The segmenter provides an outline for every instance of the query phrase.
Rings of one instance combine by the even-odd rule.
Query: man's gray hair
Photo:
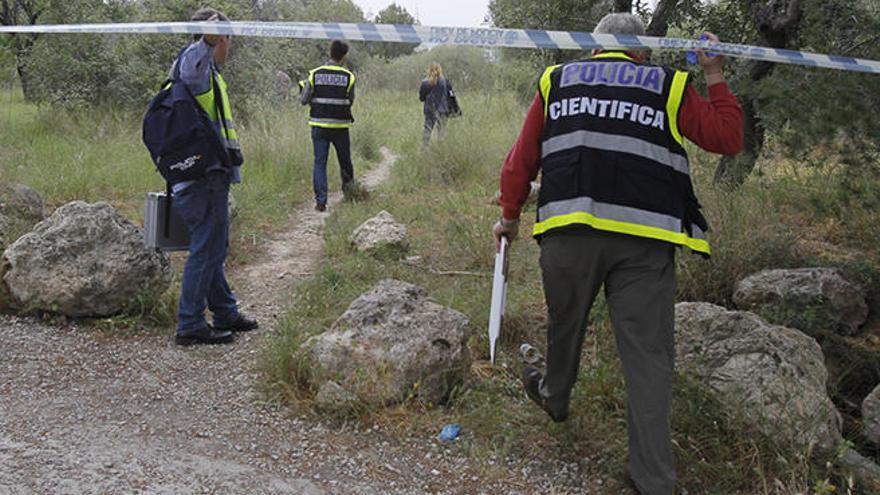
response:
[[[593,31],[594,34],[604,34],[633,35],[642,36],[646,34],[646,30],[642,21],[638,16],[628,13],[611,13],[602,18]]]

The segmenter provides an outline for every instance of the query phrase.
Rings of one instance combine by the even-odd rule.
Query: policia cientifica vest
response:
[[[541,155],[542,180],[538,203],[538,216],[533,233],[536,238],[558,230],[588,226],[596,229],[669,242],[708,256],[711,250],[704,234],[708,227],[693,191],[686,154],[677,121],[688,80],[688,73],[650,65],[640,65],[623,53],[612,52],[598,55],[588,59],[547,68],[539,82],[545,116]]]
[[[353,122],[350,95],[355,83],[355,74],[342,67],[331,65],[326,65],[313,69],[309,74],[308,80],[313,92],[310,102],[311,107],[309,125],[314,127],[333,128],[350,128]]]

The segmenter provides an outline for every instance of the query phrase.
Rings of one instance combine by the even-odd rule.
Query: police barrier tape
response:
[[[626,35],[595,34],[580,32],[487,28],[445,27],[375,24],[235,21],[231,22],[185,22],[0,26],[0,33],[126,33],[149,34],[217,34],[241,36],[316,39],[340,39],[364,41],[468,46],[587,50],[599,48],[610,49],[643,49],[690,50],[701,48],[730,56],[764,61],[880,74],[880,61],[729,43],[713,43],[708,41]]]

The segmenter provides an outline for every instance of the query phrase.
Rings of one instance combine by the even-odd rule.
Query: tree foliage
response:
[[[876,157],[880,124],[871,111],[880,105],[880,81],[875,75],[729,58],[727,71],[732,87],[739,97],[746,115],[746,151],[737,157],[722,159],[716,172],[716,181],[736,186],[748,178],[765,149],[766,140],[772,136],[772,142],[786,156],[805,164],[826,164],[830,159],[852,164],[859,174],[866,172],[879,173]],[[874,3],[843,0],[727,0],[708,5],[680,24],[691,34],[706,29],[717,33],[726,41],[874,59],[880,58],[880,45],[876,44],[880,13]]]
[[[176,35],[121,36],[117,35],[43,35],[33,39],[28,49],[15,51],[21,83],[29,100],[54,105],[98,104],[103,103],[141,108],[158,89],[179,50],[193,40],[189,37]],[[283,40],[237,37],[233,41],[232,54],[223,70],[235,102],[268,97],[273,94],[273,84],[279,70],[286,72],[294,79],[301,77],[311,68],[327,60],[329,42],[322,40]],[[37,23],[110,22],[152,22],[188,20],[192,13],[206,4],[199,0],[0,0],[4,2],[44,2]],[[248,0],[216,0],[210,3],[234,20],[340,22],[364,22],[363,11],[350,0],[270,0],[259,2]],[[350,58],[355,67],[364,56],[363,44],[354,44]],[[15,21],[20,24],[30,18],[20,15]]]
[[[591,32],[601,17],[613,10],[615,1],[607,0],[538,0],[526,2],[515,0],[490,0],[489,5],[489,20],[494,26],[502,28],[516,28]],[[534,61],[536,65],[546,65],[558,63],[578,57],[581,52],[573,51],[543,50],[527,51],[517,50],[509,53],[526,57]]]
[[[393,2],[375,16],[374,22],[378,24],[388,24],[411,25],[418,24],[415,18],[403,7]],[[411,54],[417,45],[412,44],[394,43],[376,43],[371,52],[384,58],[389,59]]]

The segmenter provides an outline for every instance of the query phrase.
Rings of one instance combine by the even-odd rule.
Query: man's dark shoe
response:
[[[631,476],[628,469],[624,472],[624,483],[627,488],[631,489],[634,493],[639,494],[641,493],[638,488]]]
[[[182,333],[177,333],[176,338],[176,344],[181,346],[200,345],[209,345],[230,343],[234,341],[234,337],[231,331],[225,330],[218,330],[208,326],[199,329],[187,331]]]
[[[323,212],[326,211],[326,204],[320,203],[316,203],[315,208],[315,210],[319,212]]]
[[[214,329],[218,330],[234,332],[247,332],[255,329],[259,326],[256,320],[239,313],[238,317],[230,324],[219,326],[215,325]]]
[[[554,422],[562,422],[566,420],[568,416],[568,411],[566,407],[564,411],[556,411],[550,408],[545,398],[541,395],[539,390],[540,386],[540,382],[543,377],[542,373],[537,368],[530,366],[526,366],[523,370],[522,383],[527,396],[548,414]]]

